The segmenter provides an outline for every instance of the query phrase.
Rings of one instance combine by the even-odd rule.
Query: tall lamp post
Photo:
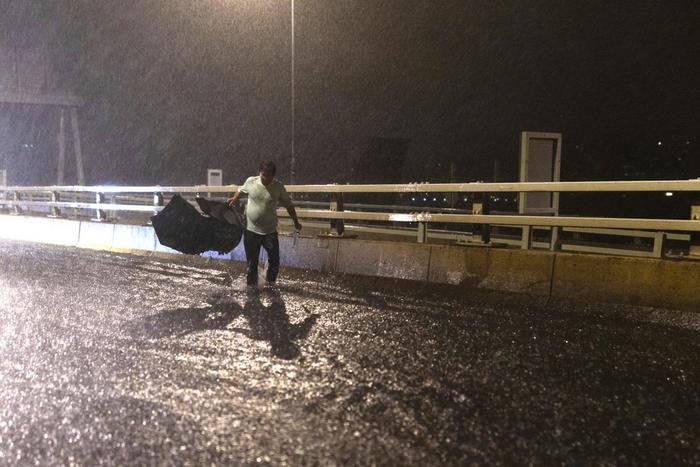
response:
[[[294,8],[294,0],[291,0],[291,149],[290,172],[290,184],[294,183],[296,179],[295,175],[295,45],[294,41],[295,37]]]

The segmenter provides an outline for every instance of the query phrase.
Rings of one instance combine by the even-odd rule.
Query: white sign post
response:
[[[561,150],[562,135],[558,133],[522,132],[521,137],[520,166],[520,182],[560,182]],[[532,193],[520,192],[519,197],[519,214],[559,216],[559,192],[536,192]],[[531,248],[533,237],[533,226],[523,228],[522,248],[527,249]],[[550,250],[560,250],[559,227],[551,227]]]
[[[558,133],[521,132],[520,168],[520,182],[560,182],[561,147],[562,135]],[[559,209],[559,193],[524,193],[519,193],[519,214],[528,214],[558,215]]]
[[[223,186],[223,173],[222,169],[207,169],[207,186]],[[211,197],[211,193],[208,193],[208,197]]]

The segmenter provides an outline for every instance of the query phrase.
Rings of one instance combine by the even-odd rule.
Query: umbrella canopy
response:
[[[238,211],[230,206],[226,203],[218,201],[213,201],[206,198],[196,197],[195,199],[199,207],[204,214],[233,225],[244,227],[245,225],[245,219]]]
[[[197,254],[207,251],[216,251],[223,254],[235,248],[241,240],[243,229],[240,223],[231,223],[213,216],[203,216],[189,203],[176,193],[164,208],[156,215],[151,217],[152,225],[161,244],[186,254]]]

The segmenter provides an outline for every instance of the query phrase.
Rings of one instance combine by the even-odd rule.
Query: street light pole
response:
[[[290,182],[292,185],[295,181],[295,105],[295,45],[294,41],[295,37],[294,10],[294,0],[291,0],[291,150],[290,173]]]

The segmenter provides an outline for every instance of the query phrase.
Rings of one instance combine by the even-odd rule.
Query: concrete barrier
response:
[[[86,248],[101,249],[111,249],[113,244],[114,232],[115,224],[104,223],[85,221],[81,221],[80,226],[80,231],[78,243],[78,246]]]
[[[544,251],[525,251],[517,249],[495,249],[488,249],[488,270],[486,276],[477,286],[485,288],[538,295],[549,295],[551,288],[551,283],[555,254]]]
[[[552,283],[552,296],[559,297],[576,298],[588,301],[622,303],[636,305],[677,308],[692,311],[700,311],[700,262],[690,261],[663,260],[648,258],[637,258],[557,253]]]
[[[428,281],[430,282],[460,285],[478,286],[487,276],[489,269],[489,249],[477,247],[470,248],[447,245],[431,245]]]
[[[300,238],[295,245],[291,236],[280,235],[281,263],[284,267],[432,282],[599,302],[609,302],[700,311],[700,261],[677,261],[665,259],[618,257],[614,256],[451,245],[432,245],[356,239]],[[148,226],[124,225],[24,216],[0,215],[0,238],[122,251],[142,251],[159,255],[177,252],[159,244],[152,228]],[[222,260],[246,261],[242,242],[233,252],[222,255],[211,252],[196,260]]]
[[[428,281],[437,283],[458,284],[483,288],[541,295],[549,295],[554,255],[547,252],[526,251],[501,248],[446,246],[434,245],[431,249],[431,256]]]
[[[27,217],[22,216],[0,215],[0,238],[10,240],[25,240],[26,232],[25,226]]]
[[[161,253],[177,254],[181,254],[181,253],[175,250],[161,244],[156,235],[155,240],[155,251]]]
[[[73,220],[40,217],[22,216],[0,215],[0,238],[25,241],[73,246],[78,243],[80,228],[80,222]]]
[[[112,245],[112,249],[137,249],[155,251],[156,247],[156,238],[154,229],[150,226],[126,225],[114,224],[114,232]]]
[[[303,269],[315,270],[325,272],[335,272],[339,241],[340,240],[328,238],[298,238],[295,245],[294,239],[289,236],[280,236],[280,261],[282,266]],[[245,260],[244,256],[241,260]]]
[[[335,272],[423,281],[428,280],[428,269],[430,254],[430,245],[379,241],[343,239],[339,241]]]

